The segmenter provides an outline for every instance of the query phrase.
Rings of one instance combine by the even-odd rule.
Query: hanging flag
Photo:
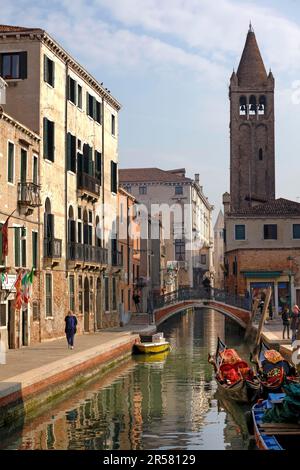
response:
[[[16,310],[20,310],[22,306],[23,301],[22,298],[22,274],[21,271],[18,275],[18,276],[15,283],[16,293],[16,299],[15,308]]]
[[[9,218],[11,217],[8,217],[6,221],[2,227],[1,232],[2,230],[2,258],[4,259],[8,254],[8,226]]]
[[[21,282],[22,286],[26,286],[28,281],[27,280],[27,276],[28,276],[27,272],[23,272],[22,275],[22,280]]]
[[[27,277],[27,281],[29,285],[30,284],[32,285],[33,283],[34,273],[34,269],[32,266],[32,270],[28,273]]]

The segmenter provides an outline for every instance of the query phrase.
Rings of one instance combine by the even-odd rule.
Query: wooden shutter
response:
[[[48,159],[49,158],[48,153],[48,147],[49,149],[48,142],[49,137],[48,134],[48,122],[47,118],[44,117],[43,122],[43,145],[44,155],[44,159]]]
[[[48,139],[49,153],[49,157],[48,157],[53,163],[54,161],[54,154],[55,144],[54,146],[55,140],[55,133],[54,122],[48,120]]]
[[[90,93],[86,92],[86,112],[88,116],[89,114],[89,94]]]
[[[72,136],[68,131],[67,136],[67,170],[71,170],[72,165],[71,162],[71,154],[72,140]]]
[[[20,262],[20,230],[22,229],[18,228],[16,228],[14,229],[15,241],[15,267],[20,267],[21,263]]]
[[[112,192],[117,193],[117,165],[115,162],[111,161],[111,190]]]
[[[51,63],[52,69],[52,82],[51,84],[54,88],[55,84],[55,63],[54,61],[50,61],[53,63]]]
[[[20,56],[20,78],[22,79],[26,79],[27,77],[27,52],[21,52],[19,58]]]
[[[89,168],[88,174],[91,176],[94,176],[94,171],[93,154],[93,148],[89,146],[88,162]]]
[[[83,158],[82,154],[78,153],[77,156],[77,169],[78,173],[82,173],[83,171]]]
[[[49,83],[48,65],[48,59],[46,55],[44,55],[44,81],[47,83]]]

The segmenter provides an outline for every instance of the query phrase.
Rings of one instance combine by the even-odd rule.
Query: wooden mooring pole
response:
[[[267,315],[272,295],[272,287],[268,287],[263,310],[260,320],[258,328],[254,346],[254,355],[257,351],[260,342],[263,328]]]

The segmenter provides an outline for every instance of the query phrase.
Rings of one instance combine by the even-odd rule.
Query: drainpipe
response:
[[[101,115],[102,135],[102,141],[101,176],[102,199],[102,248],[105,249],[105,215],[104,206],[105,198],[104,200],[105,192],[104,183],[105,179],[104,175],[105,167],[104,160],[105,162],[105,133],[104,128],[105,118],[104,114],[105,110],[105,106],[104,97],[102,97]],[[101,290],[105,289],[104,280],[104,276],[105,270],[101,270],[102,279],[101,280],[102,288]],[[101,307],[101,328],[103,325],[103,300],[100,309]],[[104,293],[104,299],[105,297],[105,291]],[[103,297],[101,294],[101,300]]]
[[[68,61],[66,63],[65,92],[65,127],[64,125],[65,131],[65,165],[64,163],[65,170],[64,174],[65,190],[65,255],[65,277],[67,280],[68,276],[68,238],[68,190],[67,192],[68,185],[67,162],[67,148],[68,114],[68,74],[69,70]]]

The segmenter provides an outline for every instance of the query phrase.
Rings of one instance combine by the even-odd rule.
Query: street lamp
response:
[[[295,258],[294,258],[291,256],[290,255],[287,259],[289,263],[289,269],[288,273],[289,279],[289,304],[291,310],[292,308],[292,277],[293,273],[292,268],[292,264]]]

